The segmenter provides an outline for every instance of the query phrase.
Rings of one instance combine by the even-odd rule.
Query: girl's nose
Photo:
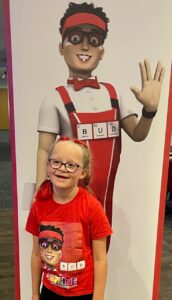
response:
[[[66,168],[64,164],[62,164],[58,170],[63,171],[61,172],[66,172]]]

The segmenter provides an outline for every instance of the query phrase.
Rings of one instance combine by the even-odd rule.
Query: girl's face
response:
[[[60,141],[55,145],[53,150],[49,158],[50,160],[54,160],[48,163],[48,174],[51,181],[53,185],[56,189],[68,189],[70,190],[75,189],[78,185],[78,181],[86,176],[87,172],[87,171],[83,169],[83,152],[82,148],[78,145],[69,141]],[[72,172],[67,171],[70,170],[70,165],[73,169],[73,165],[75,167],[76,164],[76,171],[72,173]],[[60,165],[60,161],[63,164],[57,169],[54,168],[54,165]],[[63,165],[67,163],[68,163],[67,166]]]

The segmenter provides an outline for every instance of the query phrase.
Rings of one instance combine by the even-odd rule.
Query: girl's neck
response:
[[[77,195],[79,188],[77,185],[75,188],[68,190],[70,189],[59,189],[55,187],[54,189],[53,187],[53,198],[56,203],[65,204],[69,202]]]

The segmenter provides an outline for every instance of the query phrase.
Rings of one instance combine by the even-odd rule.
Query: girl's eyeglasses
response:
[[[81,166],[75,163],[71,162],[63,163],[62,161],[55,159],[50,159],[48,160],[51,167],[52,168],[57,170],[57,169],[61,168],[62,165],[66,166],[65,167],[66,172],[72,173],[76,172],[78,168],[81,168]]]

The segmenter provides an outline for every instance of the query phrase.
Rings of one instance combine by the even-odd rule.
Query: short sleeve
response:
[[[91,239],[94,240],[103,238],[108,236],[112,234],[112,230],[107,217],[99,201],[97,199],[96,207],[95,205],[94,209],[90,215],[90,231]]]
[[[72,130],[68,114],[66,110],[63,102],[59,94],[56,90],[54,90],[44,99],[40,107],[37,131],[39,132],[43,132],[52,133],[57,135],[61,135],[72,136]]]
[[[60,130],[60,124],[57,106],[56,105],[57,97],[57,93],[58,92],[54,91],[45,98],[42,103],[40,107],[39,113],[38,126],[37,130],[39,131],[43,131],[53,133],[58,134]]]
[[[129,87],[126,86],[126,84],[120,82],[120,83],[115,82],[114,86],[117,94],[117,98],[119,103],[120,117],[121,120],[127,117],[132,115],[136,115],[137,117],[136,105],[137,107],[138,101],[135,99],[134,99],[133,95]]]
[[[36,200],[32,205],[31,209],[29,213],[28,218],[27,220],[25,229],[30,233],[36,236],[40,235],[39,234],[39,223],[36,211]]]
[[[119,98],[120,114],[121,120],[127,117],[132,115],[136,115],[137,117],[137,114],[130,108],[126,106],[125,105],[124,100],[121,95]]]

